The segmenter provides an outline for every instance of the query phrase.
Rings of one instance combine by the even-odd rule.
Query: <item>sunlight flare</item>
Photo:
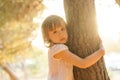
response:
[[[114,41],[118,41],[119,40],[120,28],[120,22],[119,24],[120,18],[120,8],[115,2],[115,0],[96,0],[96,6],[97,20],[99,35],[100,35],[102,39],[104,39],[108,38]],[[44,0],[44,5],[45,3],[46,8],[43,14],[42,13],[42,17],[41,19],[39,18],[34,18],[34,22],[38,22],[40,25],[44,19],[48,16],[52,14],[56,14],[64,18],[65,20],[65,17],[63,5],[63,0],[60,1],[56,0]],[[39,27],[38,29],[40,30],[37,30],[38,35],[34,41],[32,42],[32,46],[33,45],[42,49],[45,51],[44,45],[42,39],[41,35],[41,31]]]
[[[120,18],[120,8],[115,2],[115,0],[108,0],[110,1],[106,0],[96,0],[96,11],[97,15],[98,29],[99,33],[103,40],[104,39],[107,37],[108,37],[112,40],[114,41],[118,41],[119,37],[120,29],[120,22],[119,24]]]

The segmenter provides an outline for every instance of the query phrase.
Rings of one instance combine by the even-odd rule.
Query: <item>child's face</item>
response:
[[[66,43],[68,38],[68,36],[67,31],[65,26],[59,26],[61,27],[56,27],[55,29],[48,31],[48,35],[50,39],[53,43]]]

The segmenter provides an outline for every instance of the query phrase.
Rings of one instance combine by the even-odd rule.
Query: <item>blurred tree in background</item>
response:
[[[34,37],[33,31],[37,29],[38,25],[39,24],[33,23],[33,18],[39,14],[41,14],[45,7],[42,3],[42,0],[0,0],[0,67],[2,67],[6,73],[10,76],[11,80],[15,80],[17,79],[13,73],[9,70],[8,66],[9,65],[5,63],[8,63],[12,61],[15,61],[16,56],[19,55],[24,56],[24,57],[29,55],[27,54],[26,54],[31,48],[31,42]],[[117,2],[120,6],[120,0],[116,0],[116,4]],[[34,55],[30,53],[29,56],[33,56]]]
[[[115,0],[118,5],[120,6],[120,0]]]
[[[31,42],[35,35],[32,34],[33,32],[38,26],[37,24],[33,23],[33,18],[38,15],[36,14],[41,14],[44,8],[44,5],[42,4],[42,0],[0,0],[0,66],[8,73],[11,78],[11,80],[16,80],[15,76],[12,73],[7,67],[7,65],[5,63],[9,62],[7,61],[12,61],[16,55],[25,55],[25,53],[24,51],[29,48],[31,48]]]

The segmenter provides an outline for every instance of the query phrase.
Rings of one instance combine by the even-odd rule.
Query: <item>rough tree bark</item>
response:
[[[100,39],[99,35],[97,30],[96,17],[95,5],[94,0],[64,0],[64,6],[66,18],[68,30],[69,38],[67,45],[68,45],[70,50],[77,55],[83,58],[91,54],[95,51],[99,49]],[[104,60],[102,57],[97,63],[90,67],[86,69],[82,69],[80,68],[74,67],[74,72],[75,80],[110,80],[108,75],[104,61]]]

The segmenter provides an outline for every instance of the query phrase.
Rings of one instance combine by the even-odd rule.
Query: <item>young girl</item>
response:
[[[67,30],[66,29],[66,25],[63,19],[60,17],[56,15],[52,15],[48,17],[44,20],[44,21],[42,25],[42,31],[44,42],[49,49],[48,53],[49,67],[48,80],[74,80],[73,73],[73,65],[80,68],[86,68],[92,65],[98,61],[104,54],[104,50],[102,48],[95,52],[89,56],[85,58],[81,58],[72,53],[65,44],[67,42],[68,38]]]

